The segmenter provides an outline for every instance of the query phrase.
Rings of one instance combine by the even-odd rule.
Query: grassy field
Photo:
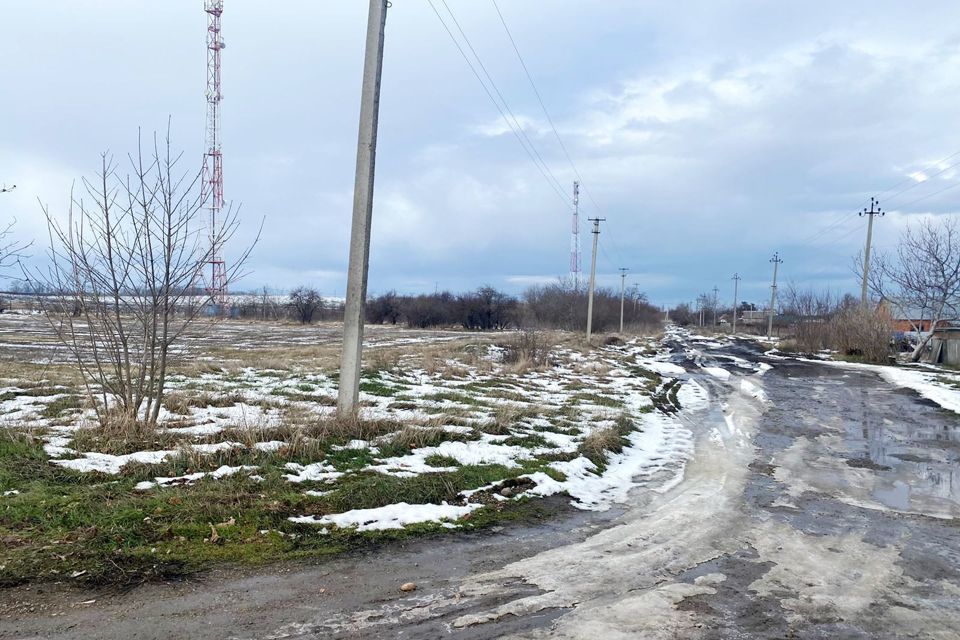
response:
[[[602,506],[617,489],[605,471],[615,465],[645,465],[639,475],[656,473],[670,457],[657,450],[667,414],[676,410],[678,382],[647,368],[659,348],[652,338],[587,347],[569,334],[540,335],[541,350],[525,353],[516,335],[374,330],[364,367],[359,418],[339,421],[333,413],[336,384],[336,341],[330,327],[231,325],[226,338],[191,338],[172,378],[160,428],[149,434],[126,435],[104,431],[96,422],[80,384],[36,323],[24,332],[0,331],[0,539],[0,585],[48,580],[119,584],[180,575],[220,563],[260,563],[292,558],[321,556],[385,540],[481,527],[503,520],[542,516],[538,497],[560,493],[585,506]],[[270,342],[257,342],[256,334],[269,332]]]

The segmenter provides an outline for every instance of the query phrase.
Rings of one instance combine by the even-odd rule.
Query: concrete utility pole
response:
[[[592,322],[593,300],[595,284],[595,277],[599,230],[599,223],[606,220],[604,218],[588,218],[589,222],[593,222],[593,241],[591,263],[591,271],[589,285],[587,323],[587,328],[586,333],[588,344],[592,335]]]
[[[363,74],[357,156],[344,321],[344,331],[338,395],[338,415],[347,417],[355,412],[358,399],[364,326],[364,310],[367,285],[374,182],[376,144],[386,16],[388,0],[370,0]]]
[[[770,262],[774,264],[773,281],[772,280],[770,309],[769,314],[767,335],[772,336],[772,329],[775,311],[777,284],[777,277],[778,265],[783,262],[779,257],[776,251]]]
[[[868,298],[868,278],[869,266],[872,238],[872,231],[874,216],[879,215],[883,217],[884,213],[877,205],[875,211],[875,205],[880,204],[871,196],[870,207],[869,211],[865,208],[859,215],[861,216],[866,215],[868,218],[868,224],[864,258],[864,263],[862,284],[861,297],[861,305],[866,307]]]
[[[621,294],[620,317],[620,333],[622,334],[624,330],[624,306],[625,284],[625,279],[630,268],[624,268],[622,267],[618,269],[621,273]]]
[[[713,290],[714,295],[713,298],[713,325],[716,327],[718,323],[717,313],[718,301],[718,294],[719,290],[716,284]]]
[[[732,334],[736,335],[737,307],[738,309],[738,288],[739,282],[741,278],[738,273],[735,273],[732,279],[735,283],[734,299],[733,306]]]

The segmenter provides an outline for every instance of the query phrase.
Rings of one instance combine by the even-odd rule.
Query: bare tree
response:
[[[301,286],[289,293],[289,298],[296,317],[303,324],[310,324],[313,320],[314,316],[318,310],[322,309],[323,300],[318,291],[312,288]]]
[[[894,255],[877,254],[870,269],[870,288],[875,294],[891,303],[906,315],[912,315],[909,310],[918,310],[930,323],[931,331],[919,339],[911,357],[914,362],[919,360],[932,335],[932,330],[944,321],[957,319],[960,312],[960,225],[954,217],[940,220],[923,219],[916,227],[908,226],[902,234]],[[909,318],[917,335],[923,335],[914,321],[919,318]]]
[[[23,251],[29,247],[29,243],[18,242],[11,239],[12,234],[15,221],[11,221],[5,226],[0,229],[0,274],[2,274],[4,269],[11,267],[14,264],[23,256]]]
[[[203,274],[212,257],[212,244],[223,246],[237,229],[238,220],[232,208],[226,212],[218,229],[208,229],[200,172],[180,172],[178,167],[182,154],[174,155],[169,135],[160,143],[155,134],[152,149],[146,152],[139,140],[136,155],[130,155],[130,174],[121,175],[109,156],[102,154],[100,171],[94,180],[81,180],[86,200],[71,193],[67,222],[58,221],[45,206],[50,241],[48,269],[31,274],[36,284],[54,294],[43,298],[48,320],[78,366],[101,425],[123,433],[150,431],[156,426],[166,384],[171,348],[212,301],[203,286]],[[253,244],[232,261],[227,276],[228,283],[239,277]]]

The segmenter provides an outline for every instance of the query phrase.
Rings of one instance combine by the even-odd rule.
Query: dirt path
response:
[[[960,418],[893,387],[872,373],[778,359],[764,376],[747,366],[764,358],[746,342],[732,346],[687,339],[673,345],[692,380],[710,390],[710,405],[685,410],[683,417],[696,436],[696,452],[682,482],[666,491],[636,490],[622,513],[604,517],[567,511],[542,525],[395,546],[318,565],[247,574],[211,573],[200,583],[147,586],[119,596],[65,592],[8,591],[0,596],[0,638],[439,638],[595,638],[957,638],[960,620]],[[396,585],[410,579],[420,586],[412,595],[398,594]]]

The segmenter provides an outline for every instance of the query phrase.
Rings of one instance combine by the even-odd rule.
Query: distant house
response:
[[[739,321],[746,325],[760,324],[764,323],[769,315],[769,311],[757,310],[743,310]]]
[[[910,333],[914,332],[927,333],[931,330],[932,320],[930,311],[916,308],[885,299],[878,304],[878,310],[889,318],[892,330],[897,333]]]

